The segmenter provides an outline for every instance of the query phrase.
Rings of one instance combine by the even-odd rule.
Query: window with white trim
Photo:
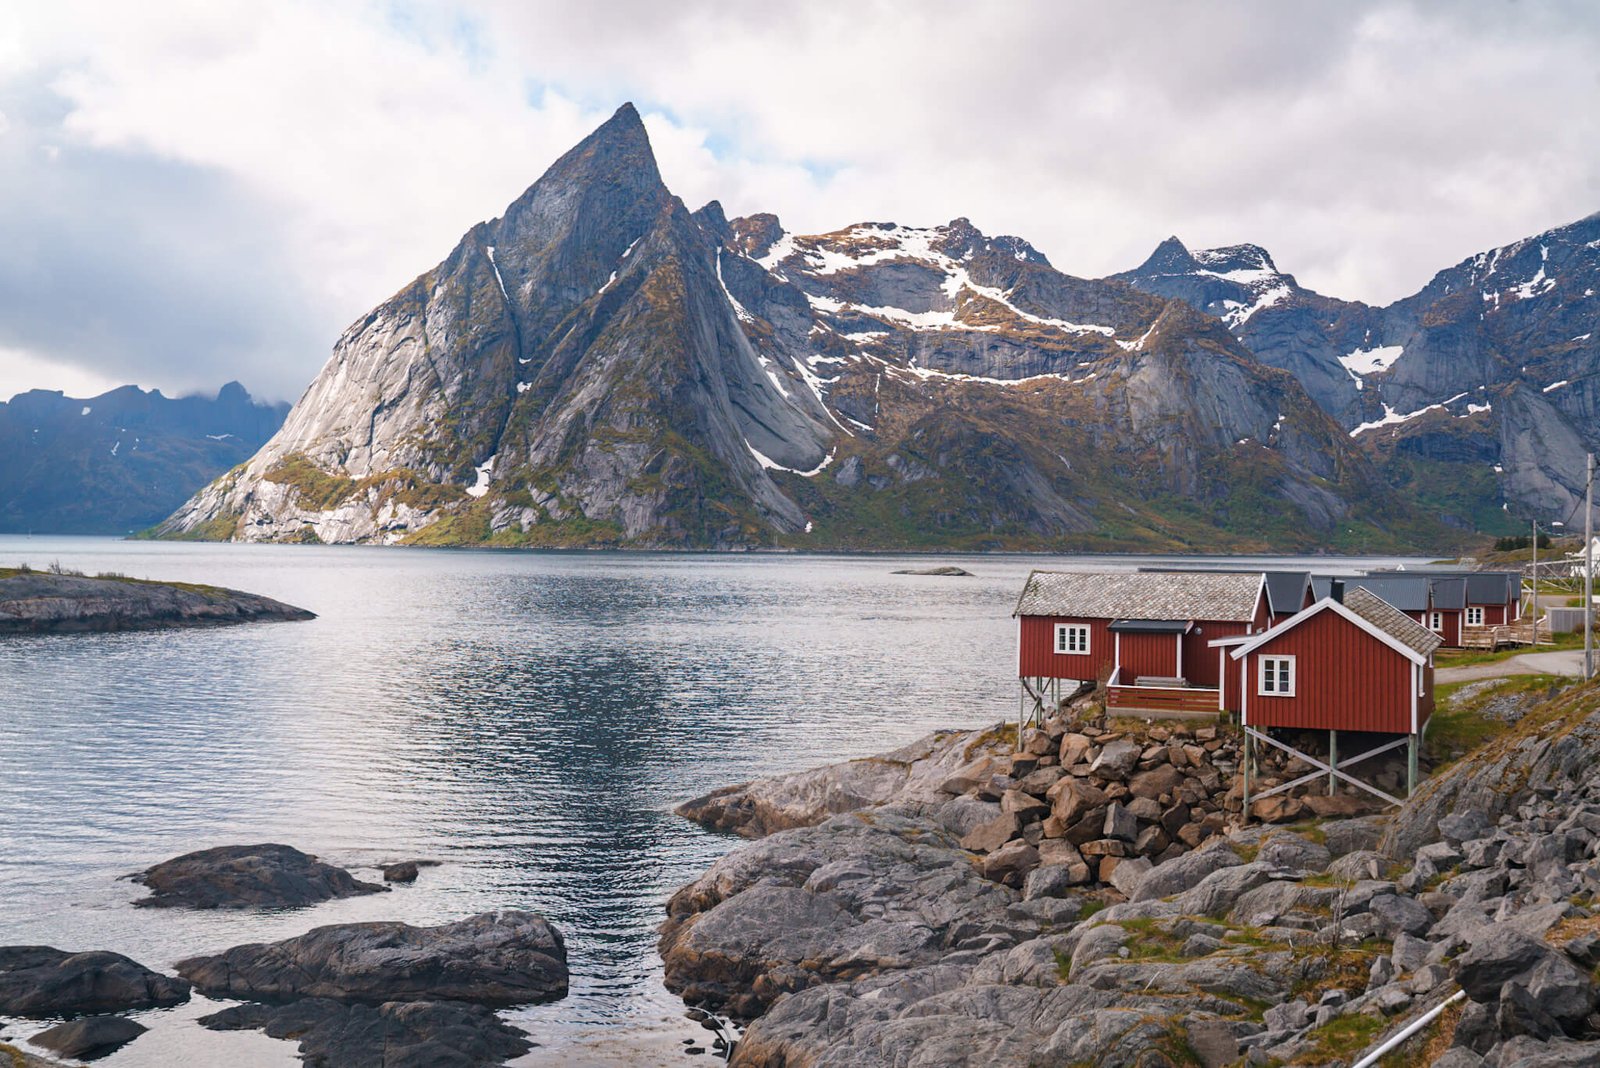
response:
[[[1436,611],[1428,612],[1428,629],[1435,632],[1442,632],[1443,628],[1443,616],[1442,612]]]
[[[1057,654],[1088,655],[1090,651],[1090,626],[1083,624],[1056,624],[1055,629],[1055,645],[1054,649]]]
[[[1480,606],[1466,608],[1466,624],[1469,626],[1482,626],[1484,623],[1484,608]]]
[[[1295,691],[1295,656],[1261,656],[1258,662],[1258,693],[1264,696],[1293,696]]]

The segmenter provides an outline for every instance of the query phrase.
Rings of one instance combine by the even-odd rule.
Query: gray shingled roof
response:
[[[1151,572],[1119,571],[1085,572],[1035,571],[1030,574],[1017,604],[1014,615],[1090,617],[1110,619],[1248,621],[1253,620],[1263,580],[1261,573]]]
[[[1345,607],[1375,627],[1423,656],[1431,655],[1442,643],[1442,639],[1368,589],[1357,587],[1347,591],[1343,602]]]

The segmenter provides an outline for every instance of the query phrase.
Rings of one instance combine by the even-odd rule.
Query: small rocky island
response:
[[[0,569],[0,635],[81,632],[102,632],[212,626],[265,621],[293,621],[315,619],[314,613],[259,595],[208,585],[135,579],[119,575],[88,576],[54,569],[43,572],[23,567]]]
[[[1360,817],[1323,791],[1244,809],[1227,726],[1192,728],[1109,720],[1082,704],[1016,740],[1001,731],[946,733],[874,758],[719,790],[678,810],[705,825],[759,839],[734,850],[670,899],[660,942],[667,984],[690,1004],[749,1024],[730,1056],[733,1065],[1043,1065],[1145,1068],[1352,1064],[1395,1038],[1382,1064],[1540,1068],[1600,1064],[1600,684],[1549,694],[1502,735],[1436,775],[1403,807]],[[1262,788],[1312,770],[1292,762],[1263,768]]]

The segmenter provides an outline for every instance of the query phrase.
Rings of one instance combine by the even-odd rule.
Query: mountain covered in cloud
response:
[[[1379,465],[1393,486],[1457,526],[1497,530],[1512,516],[1566,517],[1581,499],[1585,452],[1600,449],[1600,213],[1577,222],[1472,257],[1439,273],[1418,293],[1382,308],[1336,299],[1304,289],[1253,245],[1192,252],[1172,237],[1137,269],[1115,276],[1146,292],[1180,299],[1222,322],[1261,362],[1291,371]]]
[[[1329,340],[1331,356],[1252,348],[1250,330],[1316,300],[1252,246],[1194,254],[1168,241],[1137,278],[1094,280],[1064,275],[1022,238],[984,235],[964,219],[925,229],[874,221],[815,236],[789,233],[772,214],[728,219],[715,201],[693,213],[663,185],[639,115],[628,105],[556,163],[499,218],[472,228],[443,261],[349,328],[282,428],[250,461],[204,488],[161,526],[167,536],[412,544],[607,545],[638,547],[1384,548],[1440,543],[1440,521],[1396,488],[1314,367],[1368,401]]]
[[[195,489],[251,456],[282,423],[289,406],[256,403],[239,383],[229,383],[214,397],[167,398],[158,391],[125,386],[89,399],[68,398],[58,391],[32,390],[0,405],[0,532],[24,533],[124,534],[150,527],[181,504]]]

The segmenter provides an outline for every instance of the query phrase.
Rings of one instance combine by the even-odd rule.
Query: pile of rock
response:
[[[1138,855],[1139,836],[1160,819],[1074,843],[1066,834],[1102,802],[1051,825],[1064,794],[1091,789],[1104,795],[1101,829],[1116,805],[1132,810],[1134,779],[1160,769],[1171,785],[1152,798],[1166,812],[1180,802],[1205,813],[1184,825],[1204,827],[1208,816],[1235,810],[1226,791],[1187,802],[1184,789],[1237,756],[1225,737],[1183,740],[1206,755],[1182,767],[1154,752],[1155,740],[1080,729],[1024,737],[1025,759],[1001,766],[1005,753],[985,753],[948,782],[945,800],[879,805],[771,836],[733,852],[671,899],[661,941],[668,985],[696,1005],[752,1021],[731,1058],[738,1064],[1080,1064],[1114,1068],[1249,1064],[1348,1065],[1434,1008],[1447,1006],[1384,1062],[1468,1068],[1540,1068],[1600,1064],[1600,764],[1600,688],[1590,687],[1551,711],[1532,712],[1517,734],[1447,771],[1396,815],[1326,820],[1299,830],[1257,825],[1209,834],[1191,848],[1177,835],[1150,854]],[[1094,888],[1069,863],[1043,864],[1065,842],[1098,877],[1109,857],[1112,888]],[[981,843],[973,835],[1011,816],[1015,834]],[[1083,849],[1105,840],[1132,846],[1122,854]]]
[[[962,847],[985,855],[981,867],[986,876],[1016,888],[1031,880],[1028,897],[1045,892],[1042,882],[1061,887],[1113,882],[1120,867],[1125,878],[1192,849],[1224,830],[1227,794],[1237,759],[1236,743],[1215,726],[1158,726],[1139,735],[1090,727],[1072,730],[1064,720],[1053,720],[1043,728],[1024,731],[1021,752],[960,773],[942,783],[944,792],[968,801],[975,824],[961,838]]]

